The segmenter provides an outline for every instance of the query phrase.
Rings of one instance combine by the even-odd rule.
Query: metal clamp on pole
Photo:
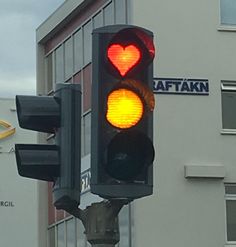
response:
[[[70,212],[68,212],[81,220],[85,228],[85,233],[87,237],[88,242],[94,247],[113,247],[120,241],[119,226],[118,215],[123,206],[130,202],[127,200],[112,200],[108,201],[103,201],[98,203],[94,203],[89,206],[84,210],[78,209],[71,210]]]

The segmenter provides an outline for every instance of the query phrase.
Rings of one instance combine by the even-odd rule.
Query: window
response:
[[[63,83],[64,81],[64,56],[63,45],[60,46],[60,47],[56,49],[55,56],[55,77],[56,83]]]
[[[236,233],[235,235],[236,229],[236,184],[234,185],[226,185],[225,189],[226,199],[226,227],[227,231],[226,232],[227,242],[234,243],[236,243]]]
[[[84,25],[83,29],[84,39],[83,44],[84,42],[84,65],[87,65],[90,61],[91,63],[92,53],[92,21],[90,21]]]
[[[222,92],[221,90],[222,106],[222,125],[223,129],[231,129],[236,130],[236,117],[235,113],[236,103],[236,81],[223,81],[221,82],[221,86]]]
[[[73,70],[73,53],[72,38],[68,39],[65,43],[65,78],[67,79],[72,76]]]
[[[131,214],[130,205],[127,205],[123,207],[119,214],[119,220],[120,234],[120,238],[119,247],[132,247],[130,246],[131,240],[131,224],[130,219],[131,221],[130,212]]]
[[[84,232],[85,230],[83,225],[81,221],[77,219],[76,222],[77,220],[77,247],[87,247],[87,243],[86,238]]]
[[[53,227],[49,229],[48,232],[48,237],[49,241],[48,239],[49,245],[49,247],[55,247],[55,227]]]
[[[102,12],[99,12],[93,19],[93,26],[94,30],[96,28],[98,28],[103,26],[103,17]]]
[[[88,66],[83,69],[83,96],[84,94],[83,101],[83,112],[87,112],[91,107],[91,93],[92,75],[92,70],[91,66]]]
[[[126,0],[116,0],[115,3],[115,23],[118,24],[125,24],[126,22]]]
[[[66,223],[66,235],[67,247],[75,247],[76,245],[76,237],[75,218],[73,218],[69,220]]]
[[[114,12],[113,5],[114,7],[113,3],[111,3],[105,7],[104,12],[104,23],[106,27],[106,25],[110,25],[114,24]]]
[[[220,0],[220,10],[221,24],[224,25],[236,25],[236,1],[234,0]]]
[[[74,35],[74,72],[80,71],[83,65],[83,50],[82,35],[82,31],[80,28]]]
[[[84,119],[84,154],[86,155],[90,153],[90,149],[91,137],[91,112],[87,114],[86,114],[83,119]]]
[[[57,228],[57,247],[63,247],[65,246],[65,242],[64,229],[64,222],[62,223],[60,223]]]
[[[53,69],[52,60],[53,62],[52,57],[52,53],[47,57],[46,58],[46,65],[47,81],[47,92],[51,92],[49,91],[53,90]]]

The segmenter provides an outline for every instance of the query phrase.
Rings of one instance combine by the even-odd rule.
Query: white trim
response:
[[[83,3],[87,2],[91,2],[91,0],[67,0],[57,9],[56,9],[54,13],[53,13],[37,28],[36,35],[36,39],[37,43],[44,39],[47,35],[48,34],[58,26],[62,21],[63,20],[73,12],[77,7]]]
[[[83,22],[68,35],[63,39],[54,47],[44,55],[45,57],[49,55],[49,54],[53,52],[68,39],[72,36],[74,36],[74,35],[78,30],[79,32],[79,29],[83,30],[83,28],[90,20],[91,22],[93,18],[98,14],[100,13],[98,12],[102,12],[103,25],[104,27],[104,8],[110,3],[111,3],[112,0],[110,1],[109,2],[105,4],[95,12]]]
[[[221,132],[222,135],[236,135],[236,129],[222,129]]]
[[[225,168],[223,165],[185,165],[184,168],[184,174],[185,178],[189,179],[190,178],[197,178],[214,179],[222,179],[224,178],[226,173]]]
[[[221,90],[236,91],[236,81],[234,80],[221,80]]]
[[[50,54],[54,50],[67,40],[70,36],[72,36],[81,28],[88,22],[101,11],[102,13],[105,7],[111,3],[112,3],[113,0],[109,0],[108,2],[104,4],[90,16],[84,21],[75,29],[67,36],[57,45],[51,50],[47,53],[44,55],[46,56]],[[41,39],[38,39],[38,36],[40,36],[40,28],[41,26],[43,27],[44,25],[47,26],[46,20],[45,22],[43,22],[39,28],[36,31],[36,43],[40,43],[46,36],[52,32],[55,27],[56,29],[56,26],[52,29],[47,32],[44,33],[44,35],[41,35],[42,36]],[[103,26],[104,24],[104,14],[103,16]],[[62,19],[59,21],[61,22],[64,20]],[[60,24],[59,22],[58,24]],[[56,12],[55,13],[56,15]]]
[[[236,25],[226,25],[228,26],[224,25],[220,25],[217,29],[219,31],[235,32],[236,32]]]

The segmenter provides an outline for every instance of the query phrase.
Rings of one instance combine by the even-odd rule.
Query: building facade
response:
[[[11,247],[21,245],[27,247],[39,247],[42,238],[45,237],[45,227],[42,228],[43,215],[45,215],[47,210],[41,203],[44,198],[40,198],[40,195],[43,195],[43,188],[41,183],[34,180],[23,178],[18,175],[14,148],[15,150],[15,143],[36,143],[37,138],[36,133],[30,133],[27,131],[21,129],[18,124],[16,113],[15,100],[11,99],[1,98],[0,101],[0,165],[1,169],[0,178],[0,217],[1,221],[0,228],[0,246]]]
[[[141,26],[153,31],[157,55],[154,62],[154,88],[156,104],[154,115],[154,142],[156,153],[154,165],[154,192],[152,196],[137,200],[123,210],[120,215],[121,235],[120,246],[139,247],[147,245],[152,246],[186,246],[195,247],[236,246],[236,157],[235,153],[236,139],[236,118],[234,112],[236,104],[236,51],[235,47],[236,17],[236,4],[234,0],[219,0],[212,2],[183,0],[176,2],[168,0],[151,0],[147,2],[139,0],[66,0],[37,30],[37,90],[39,94],[51,94],[57,82],[78,83],[82,85],[82,164],[83,168],[82,179],[83,188],[82,195],[82,207],[99,199],[89,193],[89,186],[86,182],[89,175],[90,132],[91,124],[90,116],[91,108],[91,39],[91,33],[94,28],[112,24],[131,24]],[[48,247],[74,246],[89,246],[83,234],[83,228],[78,220],[53,208],[49,184],[48,203]]]

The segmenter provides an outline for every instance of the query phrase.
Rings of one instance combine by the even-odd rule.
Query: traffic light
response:
[[[125,25],[112,25],[93,30],[92,83],[92,114],[91,119],[92,123],[91,134],[92,138],[91,149],[91,192],[105,198],[123,198],[134,199],[153,194],[153,171],[154,149],[152,141],[153,131],[153,112],[155,104],[153,90],[153,61],[155,54],[155,50],[153,42],[153,33],[140,27]]]
[[[20,176],[36,179],[54,182],[53,190],[54,206],[58,209],[64,209],[73,208],[78,206],[80,202],[80,163],[81,157],[80,153],[81,129],[81,92],[80,85],[74,84],[57,84],[56,90],[54,96],[16,96],[16,102],[17,114],[20,127],[27,129],[41,132],[50,133],[55,135],[55,144],[16,144],[15,149],[18,172]]]

